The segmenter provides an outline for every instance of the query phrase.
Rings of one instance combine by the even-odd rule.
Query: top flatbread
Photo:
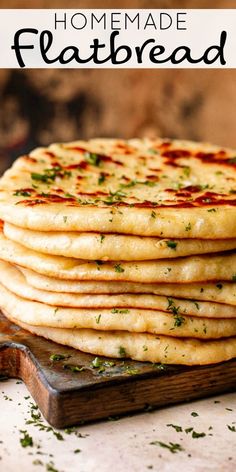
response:
[[[37,149],[29,155],[18,159],[10,170],[5,173],[0,183],[0,216],[3,220],[25,228],[41,231],[72,231],[110,233],[117,233],[174,238],[190,238],[217,239],[234,238],[236,234],[236,184],[236,162],[235,151],[203,144],[183,141],[152,140],[148,139],[127,141],[107,139],[99,139],[86,142],[80,141],[67,144],[55,144],[46,149]]]

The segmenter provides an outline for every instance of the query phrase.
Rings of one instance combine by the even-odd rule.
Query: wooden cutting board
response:
[[[101,368],[92,366],[95,357],[54,343],[33,335],[10,323],[4,316],[0,313],[0,375],[19,378],[24,381],[47,421],[55,427],[60,428],[77,424],[81,422],[95,420],[108,417],[172,404],[199,398],[215,394],[234,390],[236,386],[236,360],[230,361],[215,365],[196,367],[168,366],[130,361],[114,360],[114,365]],[[49,358],[54,354],[65,355],[65,359],[53,361]],[[81,371],[73,371],[75,365]]]

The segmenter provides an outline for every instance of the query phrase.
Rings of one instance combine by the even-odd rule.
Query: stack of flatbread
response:
[[[38,335],[92,354],[145,361],[192,365],[214,363],[236,357],[236,152],[206,144],[158,139],[128,140],[98,139],[64,144],[54,144],[46,148],[40,148],[18,159],[0,180],[0,217],[3,222],[0,237],[0,306],[4,314],[13,322]]]

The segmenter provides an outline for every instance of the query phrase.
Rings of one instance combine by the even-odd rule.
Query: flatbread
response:
[[[236,319],[214,319],[175,315],[155,310],[129,309],[88,309],[52,307],[46,304],[27,300],[15,295],[0,284],[0,306],[3,311],[11,314],[15,320],[36,326],[40,326],[71,329],[89,328],[101,331],[121,330],[123,331],[159,334],[177,337],[188,337],[202,339],[214,339],[236,335]]]
[[[118,263],[105,262],[97,261],[93,262],[59,256],[51,256],[30,250],[19,244],[10,240],[6,239],[4,235],[0,233],[0,259],[35,271],[48,276],[64,279],[81,280],[107,280],[150,283],[155,283],[159,282],[164,283],[183,283],[218,280],[234,281],[236,273],[236,254],[223,253],[219,255],[212,255],[192,256],[176,259],[169,259],[153,261],[124,262]]]
[[[97,356],[104,356],[114,358],[122,358],[126,357],[134,360],[146,362],[171,364],[194,365],[204,365],[213,364],[229,360],[236,357],[236,337],[210,341],[205,341],[194,339],[180,339],[168,336],[158,336],[145,333],[132,333],[117,331],[105,332],[88,329],[66,329],[37,327],[15,320],[13,316],[4,309],[5,316],[11,321],[34,334],[41,336],[60,344],[72,347],[81,351],[93,354]]]
[[[169,258],[175,258],[189,255],[211,253],[230,250],[236,248],[236,239],[220,240],[180,239],[171,240],[152,237],[144,237],[128,235],[114,234],[84,233],[68,232],[48,232],[27,230],[5,222],[4,227],[4,234],[9,239],[15,241],[32,250],[47,254],[91,260],[116,261],[121,259],[125,261],[133,261]]]
[[[117,313],[121,310],[121,314],[127,310],[122,310],[123,308],[128,309],[132,308],[163,311],[181,316],[189,315],[197,317],[216,318],[236,318],[236,307],[231,305],[221,304],[213,302],[202,302],[194,300],[187,300],[149,294],[115,294],[111,295],[105,294],[89,294],[59,293],[36,289],[28,284],[24,276],[19,270],[7,263],[0,261],[0,283],[6,288],[19,297],[59,307],[86,308],[87,310],[92,309],[103,308],[118,309]]]
[[[218,303],[236,305],[236,284],[224,282],[211,283],[167,284],[163,283],[157,284],[147,284],[127,282],[116,282],[112,281],[108,282],[100,281],[82,281],[66,280],[49,277],[42,275],[28,269],[18,267],[21,272],[25,275],[28,284],[37,289],[54,292],[61,292],[83,294],[117,294],[132,293],[136,294],[147,293],[167,296],[184,298],[192,300],[214,301]]]
[[[0,216],[3,220],[21,227],[39,231],[70,231],[131,234],[145,236],[154,236],[166,238],[183,238],[218,239],[235,238],[236,233],[235,182],[235,151],[200,143],[195,143],[188,141],[149,139],[124,140],[102,139],[51,145],[47,148],[39,148],[30,154],[17,160],[0,180]]]

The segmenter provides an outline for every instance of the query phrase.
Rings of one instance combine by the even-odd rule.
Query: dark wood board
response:
[[[93,356],[54,343],[33,335],[11,323],[0,313],[0,374],[9,377],[19,378],[24,381],[47,421],[55,427],[60,428],[77,424],[84,421],[91,421],[117,415],[139,411],[153,407],[159,407],[208,396],[234,390],[236,386],[236,360],[214,365],[195,367],[169,366],[164,368],[141,362],[115,360],[115,366],[107,368],[103,373],[91,366]],[[52,362],[49,356],[59,353],[71,357],[62,361]],[[80,372],[73,372],[64,368],[65,364],[84,366],[84,370]],[[130,375],[130,371],[136,371],[135,375]]]

